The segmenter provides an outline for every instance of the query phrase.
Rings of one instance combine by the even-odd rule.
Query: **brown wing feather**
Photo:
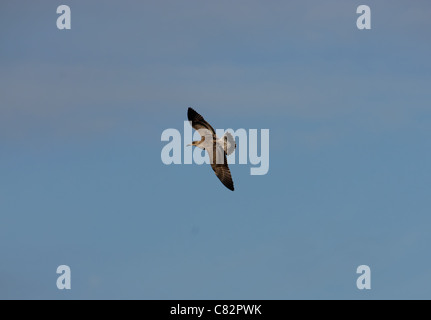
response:
[[[233,191],[234,191],[234,185],[229,167],[227,161],[226,154],[223,149],[219,146],[216,146],[216,144],[214,144],[214,148],[211,149],[213,150],[206,149],[209,155],[211,166],[219,180],[229,189]],[[217,150],[219,153],[219,158],[221,155],[221,151],[223,155],[223,163],[217,163],[216,154],[217,156]],[[220,160],[217,162],[221,162]]]
[[[233,182],[229,168],[227,164],[226,165],[214,164],[216,165],[211,165],[216,175],[219,179],[226,187],[232,191],[234,191],[234,186]]]
[[[192,127],[196,130],[204,129],[209,130],[211,131],[213,135],[215,135],[215,131],[209,123],[199,114],[193,109],[189,107],[188,110],[188,119],[191,123]]]

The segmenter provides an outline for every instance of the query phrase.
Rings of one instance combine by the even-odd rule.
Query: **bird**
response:
[[[233,135],[228,132],[225,133],[222,138],[217,139],[216,133],[212,126],[198,113],[193,108],[189,107],[187,113],[189,121],[193,129],[197,130],[201,136],[201,141],[194,141],[187,146],[195,146],[207,151],[209,156],[211,166],[216,175],[226,188],[234,192],[234,185],[229,167],[228,165],[226,156],[234,152],[236,145]]]

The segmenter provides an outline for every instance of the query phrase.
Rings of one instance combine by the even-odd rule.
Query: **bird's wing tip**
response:
[[[187,113],[189,121],[192,121],[193,120],[199,115],[193,108],[189,107]]]
[[[232,191],[236,190],[235,189],[233,184],[228,185],[230,184],[225,184],[226,188]]]

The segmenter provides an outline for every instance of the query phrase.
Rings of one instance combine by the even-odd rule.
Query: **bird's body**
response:
[[[204,120],[204,118],[193,109],[189,107],[188,112],[188,118],[193,128],[199,132],[201,136],[201,141],[193,141],[191,145],[193,145],[207,151],[210,159],[210,164],[216,175],[225,186],[232,191],[234,190],[234,186],[230,171],[227,162],[226,155],[228,155],[234,151],[236,147],[235,141],[230,133],[226,133],[222,138],[218,139],[217,138],[215,131],[209,123]]]
[[[205,136],[202,136],[202,138],[200,141],[196,141],[193,145],[202,149],[205,150],[212,147],[214,144],[218,142],[215,138],[210,139],[206,139]]]

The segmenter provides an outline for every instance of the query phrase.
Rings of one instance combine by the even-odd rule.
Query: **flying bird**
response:
[[[232,135],[228,132],[225,133],[222,138],[218,139],[217,138],[215,131],[209,123],[199,114],[193,108],[188,108],[188,119],[194,129],[198,131],[201,136],[201,141],[194,141],[187,146],[195,146],[207,151],[209,156],[211,166],[219,180],[230,190],[234,191],[234,185],[228,165],[226,157],[235,151],[236,145],[235,141]]]

